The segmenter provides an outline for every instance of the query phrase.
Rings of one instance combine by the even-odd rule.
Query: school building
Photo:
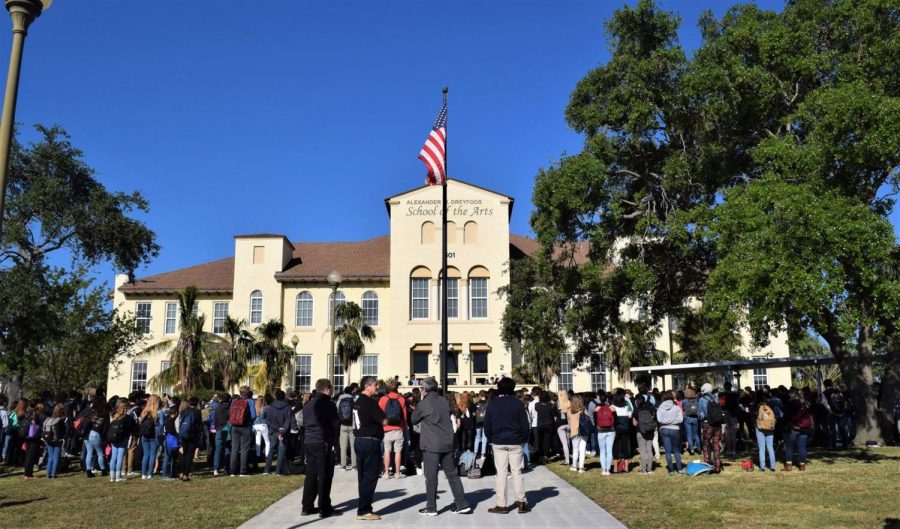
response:
[[[410,377],[439,376],[441,239],[441,186],[424,186],[385,198],[389,234],[360,242],[296,242],[281,234],[235,235],[233,256],[129,282],[127,275],[116,276],[114,299],[116,310],[132,312],[145,335],[144,347],[178,337],[177,291],[194,284],[201,292],[197,311],[206,316],[207,332],[222,333],[225,315],[247,322],[250,329],[272,318],[285,322],[285,343],[295,349],[294,378],[285,382],[284,387],[307,392],[317,379],[327,377],[329,363],[333,363],[335,386],[344,386],[368,374],[384,379],[399,376],[404,385]],[[509,283],[508,261],[537,251],[534,239],[509,233],[509,222],[514,202],[513,197],[458,180],[448,180],[448,264],[447,279],[449,344],[447,365],[450,388],[485,388],[493,378],[509,375],[520,360],[501,341],[501,320],[506,304],[497,291]],[[358,303],[377,338],[366,346],[366,354],[346,370],[330,352],[332,304]],[[141,352],[126,360],[117,373],[111,368],[107,393],[122,395],[145,388],[148,380],[168,366],[167,354]],[[551,388],[570,388],[577,391],[633,385],[596,361],[583,366],[574,365],[571,355],[566,355]],[[743,374],[742,385],[790,384],[790,369],[778,368]],[[764,350],[743,349],[748,357],[787,357],[788,349],[784,336],[776,336]],[[670,352],[669,326],[666,321],[657,348]],[[335,295],[326,278],[333,269],[343,277]],[[666,388],[680,381],[667,379]]]

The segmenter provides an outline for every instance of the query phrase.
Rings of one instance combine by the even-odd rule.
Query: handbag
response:
[[[479,479],[483,476],[480,468],[477,464],[473,464],[467,472],[467,477],[470,479]]]
[[[180,442],[178,438],[175,434],[168,433],[166,436],[166,447],[169,452],[177,450],[180,446]]]

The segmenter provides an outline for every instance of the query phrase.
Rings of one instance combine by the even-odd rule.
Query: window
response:
[[[424,375],[429,373],[428,361],[430,353],[426,351],[414,351],[412,354],[412,373]]]
[[[194,318],[198,318],[200,313],[199,310],[199,301],[195,300],[191,311],[192,315]]]
[[[329,297],[329,323],[331,324],[333,320],[334,312],[339,307],[346,304],[346,298],[343,292],[339,291],[335,294],[331,294]],[[338,318],[335,326],[338,327],[342,326],[344,322],[341,318]],[[335,296],[337,299],[337,306],[335,306]]]
[[[175,334],[177,327],[177,303],[173,302],[166,302],[165,327],[165,334],[170,335]]]
[[[479,375],[484,375],[488,374],[488,351],[472,351],[473,370],[474,374]]]
[[[371,326],[377,326],[379,322],[379,302],[377,294],[373,291],[368,291],[363,294],[362,301],[362,310],[365,323]]]
[[[297,295],[296,320],[296,327],[313,327],[313,298],[310,292],[304,291]]]
[[[147,380],[147,361],[136,361],[132,363],[131,384],[131,391],[145,391]]]
[[[561,356],[561,362],[560,371],[558,375],[558,390],[569,390],[573,389],[573,375],[572,371],[573,355],[572,353],[563,353]]]
[[[174,387],[169,386],[167,387],[161,388],[161,393],[167,395],[174,395]],[[161,361],[161,366],[160,371],[163,372],[171,367],[171,361]]]
[[[459,360],[457,351],[448,351],[446,355],[446,365],[448,374],[459,374]]]
[[[446,282],[447,294],[447,319],[458,319],[459,315],[459,282],[458,278],[449,277]]]
[[[478,243],[478,228],[477,223],[473,221],[470,221],[465,223],[464,227],[463,242],[465,245],[474,244]]]
[[[136,305],[136,328],[143,334],[150,334],[151,309],[151,302],[138,302]]]
[[[339,394],[343,391],[345,384],[345,373],[343,363],[338,355],[333,355],[334,377],[333,382],[334,389],[333,394]]]
[[[250,300],[250,324],[261,324],[263,317],[263,296],[260,290],[256,290],[251,293]]]
[[[488,293],[487,278],[478,277],[474,277],[469,280],[470,296],[470,314],[472,319],[487,318],[488,314]]]
[[[265,246],[253,246],[253,264],[263,264],[265,260]]]
[[[763,389],[764,386],[768,384],[767,372],[767,368],[753,368],[753,378],[754,390],[758,391]]]
[[[688,383],[687,375],[681,374],[672,375],[672,385],[673,389],[678,390],[682,390],[687,387]]]
[[[434,244],[435,234],[435,224],[429,221],[427,221],[422,224],[421,229],[421,244],[426,245]]]
[[[602,361],[602,354],[597,354],[592,357],[590,374],[591,384],[591,391],[597,392],[598,391],[606,391],[607,387],[606,368]]]
[[[295,390],[299,392],[307,392],[311,391],[311,371],[312,355],[298,355],[296,359]]]
[[[429,319],[429,287],[430,279],[424,278],[411,278],[411,319]]]
[[[220,334],[225,333],[225,320],[228,315],[229,303],[225,302],[214,302],[213,321],[213,333]]]
[[[362,356],[362,365],[361,374],[363,377],[368,376],[378,377],[378,355],[372,354],[367,354]]]

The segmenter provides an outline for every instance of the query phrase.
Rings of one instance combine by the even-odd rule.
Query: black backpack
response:
[[[348,397],[346,398],[340,398],[338,408],[339,418],[342,425],[348,426],[352,425],[353,415],[353,397]]]
[[[717,399],[709,398],[707,403],[706,420],[710,426],[721,426],[724,421],[724,413],[722,408]]]
[[[483,424],[486,411],[487,404],[484,402],[477,402],[475,409],[476,409],[475,414],[476,425],[480,425]]]
[[[125,415],[119,419],[110,422],[107,431],[106,440],[110,443],[119,443],[125,438],[127,425]]]
[[[830,403],[829,403],[833,414],[838,415],[842,415],[846,413],[848,407],[847,402],[842,393],[838,391],[836,391],[831,394]]]
[[[699,404],[698,399],[694,398],[684,400],[685,408],[685,416],[689,417],[694,418],[698,417],[699,408]]]
[[[657,428],[656,412],[652,405],[646,404],[638,410],[638,431],[645,436],[653,434]]]
[[[391,426],[400,426],[403,421],[403,411],[399,400],[394,398],[388,397],[385,406],[385,413],[387,420],[387,424]]]
[[[156,437],[156,432],[155,423],[153,419],[148,414],[144,419],[140,421],[139,426],[139,432],[140,437],[148,439],[152,439]]]

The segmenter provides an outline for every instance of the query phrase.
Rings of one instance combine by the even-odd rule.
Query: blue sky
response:
[[[422,183],[425,170],[416,155],[438,111],[441,85],[449,85],[449,167],[451,176],[513,195],[517,200],[510,230],[527,235],[534,175],[565,152],[578,152],[583,139],[567,128],[562,115],[572,87],[591,69],[609,58],[602,23],[621,2],[518,0],[432,2],[173,0],[59,0],[32,26],[26,45],[17,116],[28,140],[32,123],[61,124],[110,190],[143,190],[152,208],[144,219],[157,234],[162,253],[137,275],[142,276],[232,255],[234,234],[265,232],[283,233],[293,240],[360,240],[388,233],[388,222],[382,198]],[[683,15],[682,44],[690,50],[698,45],[696,22],[702,9],[711,8],[720,16],[728,4],[714,1],[680,2],[669,0],[662,5]],[[758,1],[763,8],[780,9],[781,1]],[[99,270],[102,278],[111,282],[113,271],[106,265]],[[9,50],[9,32],[5,32],[0,49]]]

